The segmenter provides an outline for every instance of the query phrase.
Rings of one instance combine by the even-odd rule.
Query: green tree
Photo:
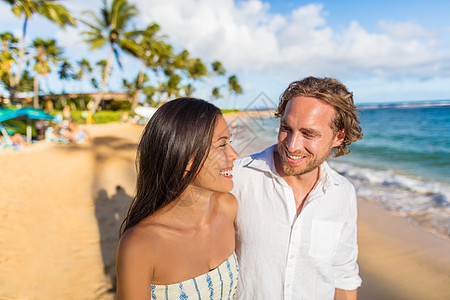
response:
[[[137,104],[137,101],[139,93],[144,88],[143,84],[148,81],[148,77],[145,73],[141,71],[135,79],[134,81],[129,82],[125,79],[123,79],[123,86],[127,91],[127,93],[130,99],[133,99],[131,109],[133,112]]]
[[[215,76],[220,75],[224,75],[226,74],[226,70],[225,69],[220,61],[213,61],[211,65],[213,70],[212,75]]]
[[[225,69],[220,61],[213,61],[211,65],[212,69],[211,76],[222,76],[226,74],[226,70]],[[212,99],[218,99],[223,97],[220,90],[221,90],[220,86],[219,86],[211,88],[213,89],[211,93]]]
[[[211,94],[213,99],[223,98],[223,95],[221,93],[221,88],[225,86],[227,86],[227,90],[229,95],[235,95],[242,94],[243,90],[240,84],[236,75],[232,75],[228,77],[227,84],[219,86],[213,88]],[[211,76],[222,76],[226,74],[226,71],[220,61],[215,61],[211,64],[212,68],[212,71]]]
[[[243,92],[243,90],[238,80],[236,75],[233,75],[228,78],[228,89],[230,93],[235,95],[242,94]]]
[[[11,88],[10,93],[11,100],[14,101],[16,89],[16,85],[19,84],[22,75],[22,71],[21,69],[25,53],[25,40],[28,22],[33,15],[37,14],[42,16],[51,22],[55,23],[59,26],[64,28],[67,25],[74,26],[76,25],[76,21],[65,7],[54,0],[2,0],[11,5],[13,13],[19,18],[23,17],[22,35],[15,77],[10,79]]]
[[[158,106],[160,106],[166,102],[171,98],[180,96],[180,92],[182,89],[181,85],[180,85],[182,78],[181,76],[175,73],[173,73],[169,76],[167,81],[160,84],[159,88],[159,92],[163,94],[165,93],[167,95],[166,99],[163,100],[158,102]]]
[[[87,75],[91,75],[91,74],[93,71],[93,69],[88,59],[83,58],[76,62],[78,69],[78,70],[75,74],[74,79],[77,80],[82,81],[86,76]],[[82,88],[82,92],[85,92],[85,90],[83,86]],[[83,105],[84,107],[84,103],[83,101]]]
[[[170,90],[171,92],[163,102],[163,103],[170,99],[173,96],[179,96],[182,90],[187,97],[191,96],[195,90],[194,86],[194,82],[208,76],[208,70],[202,61],[198,58],[192,58],[188,50],[183,50],[167,63],[165,69],[165,75],[169,77],[169,79],[162,89],[164,91]],[[180,85],[182,78],[178,73],[184,74],[186,85],[182,86]],[[178,91],[174,91],[175,86],[178,87]],[[175,82],[178,82],[178,85],[174,85]],[[168,86],[172,86],[173,87],[168,89]],[[172,84],[168,83],[172,81]]]
[[[192,80],[188,80],[188,84],[184,87],[186,94],[186,96],[190,97],[194,91],[194,82],[208,76],[208,70],[206,66],[199,58],[195,58],[188,61],[187,70],[188,75],[188,79]]]
[[[82,33],[86,37],[85,41],[90,45],[91,50],[100,49],[107,45],[109,46],[109,54],[106,61],[107,63],[103,74],[99,91],[95,99],[94,104],[91,109],[92,114],[96,111],[102,99],[105,86],[110,75],[112,59],[114,55],[120,68],[121,64],[119,58],[119,48],[127,48],[129,45],[124,37],[127,26],[134,16],[138,14],[136,7],[128,2],[127,0],[113,0],[109,7],[106,0],[104,0],[98,17],[93,11],[86,11],[85,13],[92,21],[81,21],[90,28]]]
[[[55,65],[60,59],[62,52],[60,48],[56,44],[55,39],[45,40],[38,38],[33,41],[33,47],[35,50],[35,54],[34,58],[35,62],[33,70],[37,73],[34,78],[34,93],[33,106],[38,109],[39,105],[39,100],[38,96],[39,90],[39,84],[38,75],[44,77],[48,75],[51,71],[51,65]]]
[[[164,65],[170,57],[173,49],[163,41],[157,34],[160,30],[159,24],[152,23],[144,30],[139,30],[131,31],[125,34],[128,45],[125,50],[133,56],[137,58],[141,61],[141,68],[134,84],[134,90],[132,94],[132,104],[131,109],[134,110],[138,103],[140,91],[144,88],[143,82],[148,81],[148,77],[145,73],[145,70],[149,68],[155,72],[156,75],[158,69],[164,68]],[[124,85],[129,89],[129,84],[125,85],[126,81],[124,81]]]
[[[0,60],[0,80],[9,91],[9,85],[13,80],[13,75],[11,67],[16,62],[18,54],[18,50],[17,46],[18,40],[11,32],[5,32],[0,34],[1,45]]]
[[[72,79],[76,79],[76,75],[73,68],[71,63],[66,59],[63,59],[61,66],[60,64],[60,69],[58,70],[59,78],[63,83],[63,89],[61,97],[63,107],[67,105],[66,91],[65,82]]]

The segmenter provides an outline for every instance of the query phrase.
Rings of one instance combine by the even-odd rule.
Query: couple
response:
[[[356,290],[362,282],[358,274],[356,231],[356,198],[353,186],[328,166],[326,160],[333,149],[335,156],[347,154],[349,144],[363,138],[352,95],[343,84],[334,79],[309,77],[290,84],[281,97],[276,116],[281,118],[277,144],[259,153],[236,160],[237,155],[230,143],[230,134],[226,123],[218,108],[204,101],[187,98],[172,101],[161,106],[146,126],[138,148],[138,174],[136,196],[124,221],[117,253],[117,299],[234,299],[236,293],[237,299],[356,299]]]

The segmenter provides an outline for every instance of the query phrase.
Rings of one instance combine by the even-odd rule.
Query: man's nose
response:
[[[297,132],[296,132],[289,134],[286,146],[289,152],[295,152],[302,149],[303,145],[303,140],[301,134]]]

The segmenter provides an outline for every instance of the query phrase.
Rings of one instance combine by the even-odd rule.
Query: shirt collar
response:
[[[281,177],[276,170],[274,161],[274,157],[273,153],[277,150],[277,144],[274,144],[261,152],[250,156],[252,158],[249,163],[246,164],[245,167],[253,168],[261,171],[270,173],[274,177]],[[324,192],[331,187],[340,185],[337,176],[338,176],[336,172],[330,167],[326,161],[320,166],[320,175],[318,183],[322,186]]]
[[[261,152],[250,156],[252,158],[248,164],[244,166],[247,167],[252,168],[265,172],[269,172],[272,176],[276,177],[280,177],[276,170],[274,162],[274,158],[273,154],[276,150],[277,144],[274,144]]]

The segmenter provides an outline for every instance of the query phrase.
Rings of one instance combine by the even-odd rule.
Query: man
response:
[[[236,244],[240,267],[240,276],[238,288],[238,299],[271,299],[356,299],[356,290],[361,284],[356,261],[358,253],[356,235],[356,194],[350,182],[329,167],[326,160],[333,148],[336,157],[349,153],[348,145],[363,138],[352,95],[343,84],[334,79],[309,78],[291,83],[280,98],[280,103],[275,115],[281,118],[277,144],[259,153],[235,161],[233,170],[234,184],[233,193],[239,201],[237,224]]]

